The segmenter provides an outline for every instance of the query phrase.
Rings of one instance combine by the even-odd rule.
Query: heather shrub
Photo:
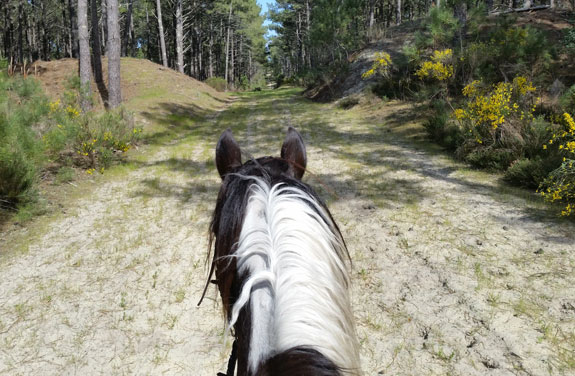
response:
[[[227,84],[225,79],[221,77],[210,77],[204,81],[205,83],[216,90],[216,91],[223,92],[227,89]]]

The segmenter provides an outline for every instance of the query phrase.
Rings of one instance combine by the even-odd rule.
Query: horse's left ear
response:
[[[307,161],[305,143],[304,145],[303,139],[299,132],[294,128],[290,126],[281,149],[281,157],[289,163],[290,167],[290,171],[296,179],[301,180],[305,172]]]
[[[222,133],[216,147],[216,165],[220,176],[223,179],[225,175],[237,167],[241,166],[241,151],[239,146],[233,137],[231,130],[229,128]]]

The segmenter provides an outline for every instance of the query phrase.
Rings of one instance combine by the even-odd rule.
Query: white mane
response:
[[[234,325],[242,308],[250,301],[252,327],[249,360],[249,369],[254,372],[261,362],[276,354],[294,347],[303,346],[317,350],[345,371],[360,373],[359,357],[353,317],[348,294],[349,278],[346,265],[340,256],[346,254],[344,242],[325,210],[308,194],[300,189],[281,184],[272,187],[262,179],[253,178],[243,226],[235,254],[239,274],[249,276],[242,288],[239,298],[233,306],[230,327]]]

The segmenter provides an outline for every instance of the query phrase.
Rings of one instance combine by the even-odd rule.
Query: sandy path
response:
[[[402,104],[389,104],[375,116],[358,110],[343,111],[328,105],[313,104],[294,97],[292,91],[241,98],[230,110],[207,118],[193,139],[184,139],[149,149],[149,154],[137,159],[121,178],[109,178],[89,196],[70,204],[69,215],[54,221],[27,253],[0,259],[0,374],[14,375],[59,374],[166,374],[213,375],[224,369],[228,354],[223,337],[224,326],[214,287],[201,307],[196,307],[205,280],[206,234],[219,183],[211,158],[218,133],[231,126],[239,142],[253,155],[278,154],[285,126],[297,126],[308,143],[309,169],[308,182],[322,191],[347,240],[353,260],[353,296],[365,374],[416,375],[563,375],[574,374],[575,322],[574,224],[549,217],[532,198],[521,198],[512,191],[501,191],[494,177],[468,172],[445,157],[413,148],[398,124],[410,122],[401,115],[414,110]],[[15,239],[27,234],[10,234]]]

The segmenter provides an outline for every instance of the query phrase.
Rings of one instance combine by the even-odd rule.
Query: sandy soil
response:
[[[566,375],[575,373],[575,254],[573,222],[557,221],[530,193],[501,188],[496,177],[467,170],[439,153],[420,148],[411,136],[418,131],[413,114],[418,112],[405,104],[389,103],[374,113],[361,106],[346,112],[329,105],[313,104],[294,96],[294,91],[264,92],[239,98],[228,110],[210,116],[189,132],[191,136],[149,147],[133,155],[132,167],[98,178],[89,194],[70,202],[66,213],[49,222],[37,240],[30,240],[25,253],[9,251],[11,246],[29,237],[25,229],[3,236],[0,266],[0,375],[124,374],[163,374],[214,375],[226,367],[229,345],[224,344],[224,324],[215,288],[211,286],[202,307],[196,306],[205,282],[208,223],[220,182],[211,159],[219,133],[230,125],[241,145],[254,155],[278,154],[286,125],[298,127],[308,144],[309,172],[306,180],[324,195],[347,241],[353,261],[353,303],[362,350],[362,363],[365,375]],[[164,115],[153,106],[137,118],[147,123]]]

